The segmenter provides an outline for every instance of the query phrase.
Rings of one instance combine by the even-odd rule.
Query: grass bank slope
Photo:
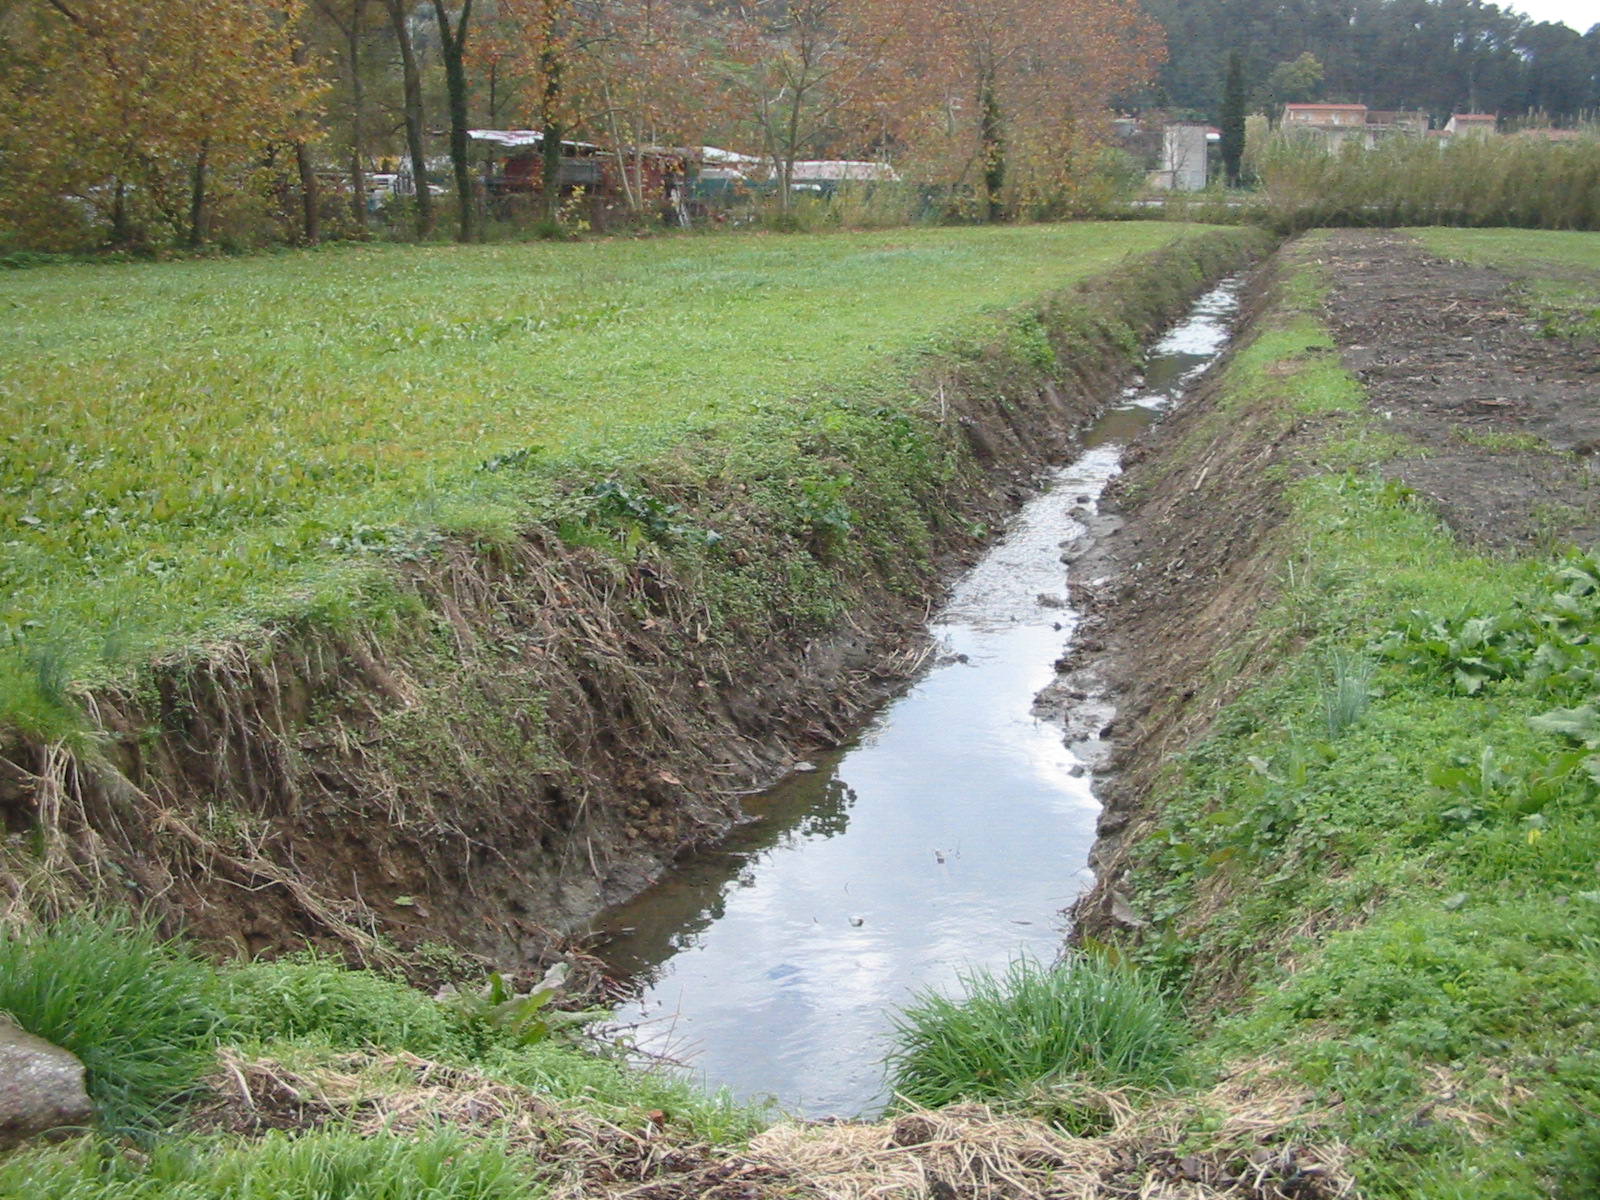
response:
[[[1276,1079],[1313,1097],[1304,1119],[1344,1143],[1362,1195],[1401,1197],[1590,1197],[1600,1190],[1600,1080],[1592,1053],[1600,1004],[1600,724],[1595,649],[1600,643],[1600,561],[1563,535],[1586,526],[1574,507],[1536,527],[1480,520],[1484,492],[1512,509],[1529,488],[1583,465],[1584,454],[1544,440],[1553,424],[1540,380],[1583,371],[1597,346],[1542,338],[1522,293],[1469,267],[1448,268],[1392,235],[1339,233],[1308,238],[1288,255],[1277,296],[1208,399],[1181,415],[1120,485],[1139,559],[1121,593],[1131,611],[1102,616],[1109,640],[1142,642],[1146,679],[1125,695],[1126,773],[1105,821],[1100,890],[1082,908],[1088,939],[1109,939],[1184,996],[1207,1058],[1224,1077]],[[1570,235],[1426,233],[1425,243],[1462,259],[1483,254],[1525,280],[1595,284],[1574,276]],[[1486,363],[1505,374],[1491,394],[1451,373],[1478,340]],[[1436,487],[1431,465],[1449,456],[1462,487]],[[1368,270],[1409,255],[1403,272]]]
[[[189,368],[256,399],[192,410],[205,433],[154,413],[177,402],[160,353],[119,343],[167,398],[144,409],[127,459],[107,419],[90,465],[189,497],[186,522],[160,499],[136,532],[101,534],[89,499],[20,524],[40,539],[77,527],[82,556],[34,548],[12,569],[38,584],[29,628],[9,651],[12,730],[0,734],[0,876],[18,909],[48,911],[58,896],[114,894],[156,900],[205,941],[252,952],[333,936],[371,956],[432,939],[521,962],[605,904],[637,891],[671,855],[715,836],[739,816],[739,796],[814,748],[837,742],[918,656],[922,621],[953,564],[975,550],[1127,373],[1140,345],[1208,281],[1264,249],[1258,233],[1118,226],[565,247],[313,256],[102,275],[159,290],[187,280],[366,270],[392,321],[417,321],[415,305],[389,296],[387,276],[434,264],[455,315],[442,346],[400,352],[387,387],[282,350],[273,305],[243,305],[208,356],[201,314],[191,315]],[[571,264],[622,263],[584,295],[654,295],[653,304],[600,331],[577,329],[533,371],[517,356],[541,343],[524,329],[506,345],[475,342],[498,309],[478,280],[442,278],[451,263]],[[20,460],[36,501],[79,480],[59,459],[85,430]],[[301,485],[271,481],[272,437],[314,462],[350,466]],[[477,387],[504,371],[527,386],[486,404],[466,433],[453,434]],[[226,490],[269,490],[284,511],[253,524]],[[348,303],[331,316],[347,341],[363,307]],[[190,300],[225,307],[214,282]],[[264,310],[269,333],[256,335],[244,313]],[[33,286],[72,288],[70,269]],[[545,376],[570,369],[582,377],[551,388]]]
[[[297,610],[346,589],[349,564],[429,530],[514,524],[549,502],[551,479],[570,471],[601,477],[696,433],[737,438],[766,406],[799,404],[823,391],[891,395],[916,363],[973,318],[1072,284],[1182,235],[1160,226],[1117,224],[799,237],[745,237],[425,249],[383,247],[156,266],[71,267],[12,274],[0,329],[0,655],[0,721],[32,711],[39,667],[57,681],[99,681],[140,657]]]

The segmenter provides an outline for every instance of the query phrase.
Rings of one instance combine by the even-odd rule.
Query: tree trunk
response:
[[[800,126],[804,96],[800,87],[796,84],[788,116],[780,181],[781,195],[780,211],[787,213],[791,207],[793,190],[794,165],[798,157],[800,137]]]
[[[445,66],[451,122],[451,153],[457,193],[458,217],[457,241],[464,243],[471,241],[473,207],[468,130],[470,124],[468,87],[464,59],[473,0],[464,0],[456,25],[452,30],[444,0],[434,0],[434,8],[440,34]]]
[[[114,182],[113,203],[111,221],[113,245],[119,249],[125,249],[132,244],[131,225],[128,212],[127,199],[127,185],[120,175]]]
[[[319,188],[312,159],[308,147],[303,139],[295,139],[294,147],[297,172],[300,184],[304,244],[315,245],[320,242],[320,201]],[[298,67],[304,67],[308,58],[308,50],[305,41],[296,39],[291,52],[292,62]],[[302,111],[299,115],[302,119],[306,114]]]
[[[618,175],[629,211],[636,216],[643,212],[643,199],[642,192],[643,176],[642,167],[635,169],[630,176],[630,167],[617,120],[617,111],[612,99],[609,82],[604,80],[602,93],[605,106],[613,151],[618,167]],[[636,162],[640,151],[636,146]]]
[[[301,189],[304,240],[306,245],[317,245],[320,241],[320,199],[318,182],[309,150],[304,141],[297,140],[294,145],[297,168]]]
[[[190,248],[200,248],[206,240],[207,213],[207,165],[209,146],[208,141],[203,141],[197,154],[192,169],[188,243]]]
[[[541,55],[545,84],[542,97],[541,179],[543,216],[546,221],[554,223],[559,219],[560,192],[560,169],[565,128],[557,116],[561,95],[561,63],[553,51],[546,49]]]
[[[351,144],[352,148],[352,209],[356,225],[364,234],[368,229],[367,193],[365,169],[366,154],[365,149],[364,116],[365,89],[361,75],[360,36],[366,0],[354,0],[351,13],[351,23],[346,31],[348,64],[351,72],[352,90]]]
[[[1004,219],[1005,213],[1002,195],[1006,174],[1006,152],[1001,113],[992,75],[986,74],[980,81],[978,98],[980,145],[982,155],[986,196],[986,221],[998,222]]]
[[[426,157],[424,142],[424,121],[421,78],[409,32],[405,0],[385,0],[400,50],[403,72],[405,121],[407,144],[416,186],[415,191],[416,234],[420,241],[430,236],[435,226],[431,194],[428,189]]]

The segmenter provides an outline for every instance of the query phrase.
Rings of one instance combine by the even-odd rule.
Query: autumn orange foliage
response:
[[[644,148],[722,144],[762,158],[779,203],[787,205],[792,164],[803,158],[879,159],[946,200],[950,211],[986,219],[1067,214],[1077,209],[1113,97],[1146,82],[1162,57],[1162,32],[1131,0],[497,0],[467,25],[467,5],[384,0],[389,22],[365,22],[361,3],[254,0],[14,0],[0,4],[0,243],[59,246],[96,241],[206,242],[222,213],[252,211],[267,224],[267,179],[285,196],[299,187],[307,236],[315,229],[315,163],[351,174],[357,222],[365,221],[364,154],[399,154],[403,129],[416,174],[442,155],[441,111],[421,113],[427,81],[411,76],[401,102],[397,44],[430,33],[433,56],[422,69],[465,66],[449,80],[458,192],[473,189],[464,128],[473,122],[548,130],[547,184],[556,180],[561,139],[593,141],[615,158],[621,198],[637,213],[652,211],[639,168]],[[362,123],[368,84],[407,119],[370,138]],[[351,107],[337,145],[318,105],[338,72]],[[413,201],[418,232],[430,231],[425,193]],[[558,187],[546,186],[547,217],[555,217]],[[461,205],[460,236],[470,236],[472,212]],[[391,77],[362,79],[362,63]],[[363,38],[390,40],[363,51]],[[341,47],[318,57],[315,45]]]
[[[313,113],[323,86],[310,65],[296,61],[296,28],[304,13],[300,0],[26,0],[6,13],[11,52],[0,57],[0,157],[6,180],[0,191],[0,221],[35,225],[35,241],[69,244],[79,224],[104,222],[119,240],[132,240],[145,223],[157,223],[184,240],[204,241],[217,192],[244,193],[273,148],[316,136]]]
[[[950,182],[967,192],[980,214],[991,218],[1024,212],[1047,216],[1053,209],[1069,209],[1085,160],[1100,140],[1104,115],[1114,95],[1145,83],[1165,56],[1163,33],[1134,0],[854,0],[877,11],[877,21],[898,35],[884,56],[896,72],[900,138],[907,150],[908,166],[928,179]]]

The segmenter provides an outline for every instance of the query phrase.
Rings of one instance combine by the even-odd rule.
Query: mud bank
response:
[[[1264,248],[1259,236],[1234,231],[1196,234],[1102,282],[998,319],[921,363],[911,398],[850,391],[770,415],[753,445],[694,442],[638,470],[566,480],[569,508],[542,527],[445,537],[400,560],[358,605],[150,666],[134,685],[82,694],[83,732],[50,743],[11,732],[0,751],[0,815],[8,835],[0,876],[12,909],[42,911],[87,896],[149,905],[215,948],[255,953],[312,942],[338,943],[372,957],[434,941],[511,964],[533,958],[596,909],[638,891],[672,857],[721,833],[740,816],[739,797],[813,750],[835,744],[921,655],[920,624],[955,566],[971,559],[991,525],[1027,495],[1041,469],[1066,457],[1075,429],[1115,391],[1139,345],[1212,280]]]
[[[1102,805],[1091,862],[1096,882],[1072,907],[1073,938],[1114,938],[1144,925],[1123,885],[1128,854],[1152,819],[1151,799],[1157,778],[1174,757],[1202,738],[1221,709],[1270,669],[1253,634],[1288,553],[1282,467],[1307,437],[1305,429],[1261,410],[1219,420],[1229,363],[1238,348],[1259,335],[1258,321],[1278,301],[1284,271],[1273,259],[1246,286],[1234,346],[1182,406],[1125,453],[1122,471],[1103,495],[1088,547],[1070,566],[1071,595],[1084,614],[1077,641],[1057,666],[1058,678],[1038,697],[1039,710],[1065,720],[1069,743],[1093,746],[1101,760],[1096,791]],[[1243,669],[1230,673],[1216,668],[1223,657]]]

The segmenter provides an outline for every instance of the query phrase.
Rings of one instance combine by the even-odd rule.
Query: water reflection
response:
[[[770,1096],[803,1115],[861,1114],[885,1098],[880,1064],[895,1011],[919,988],[953,986],[957,972],[972,964],[1000,966],[1020,951],[1052,958],[1062,935],[1058,915],[1084,886],[1098,808],[1083,764],[1063,746],[1059,729],[1032,717],[1032,699],[1049,681],[1078,617],[1065,603],[1060,544],[1087,531],[1081,520],[1118,468],[1120,445],[1150,423],[1224,345],[1233,295],[1221,289],[1202,300],[1192,321],[1164,338],[1147,367],[1144,383],[1104,416],[1086,442],[1091,447],[1020,514],[1006,538],[960,583],[932,629],[943,650],[936,665],[849,746],[748,805],[754,819],[632,902],[605,915],[601,952],[615,972],[635,978],[641,994],[618,1013],[644,1046],[689,1061],[705,1080],[748,1098]]]

